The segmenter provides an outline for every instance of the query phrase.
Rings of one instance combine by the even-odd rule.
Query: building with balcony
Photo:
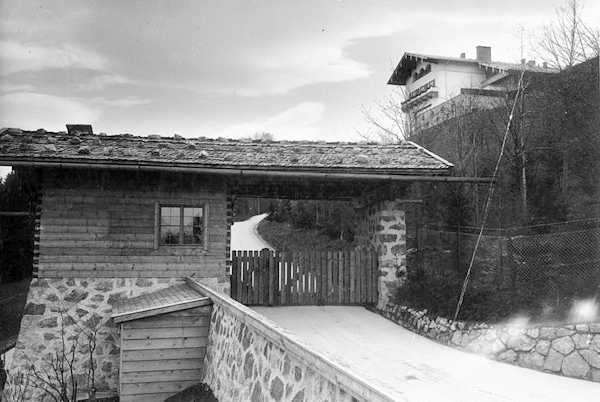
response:
[[[535,61],[511,63],[492,61],[491,46],[476,46],[476,59],[466,58],[465,52],[458,57],[438,56],[414,53],[405,53],[390,78],[387,84],[405,86],[406,97],[401,106],[402,111],[410,115],[410,119],[417,127],[430,126],[445,118],[441,112],[450,108],[448,102],[452,100],[451,109],[455,112],[462,113],[476,109],[487,109],[497,106],[504,98],[505,91],[516,88],[520,71],[524,70],[529,73],[549,74],[557,71],[547,67],[546,64],[536,66]]]

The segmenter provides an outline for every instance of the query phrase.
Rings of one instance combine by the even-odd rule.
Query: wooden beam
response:
[[[200,297],[200,298],[188,301],[171,304],[162,306],[137,310],[135,311],[112,315],[114,323],[119,323],[157,315],[172,312],[204,306],[212,304],[212,301],[207,297]]]
[[[8,216],[12,217],[27,216],[31,216],[35,215],[31,212],[25,211],[0,211],[0,216]]]

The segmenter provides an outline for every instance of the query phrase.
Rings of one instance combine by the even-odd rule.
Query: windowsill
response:
[[[197,249],[198,251],[205,252],[209,252],[208,248],[204,247],[205,246],[191,245],[182,245],[172,244],[170,245],[166,244],[162,244],[160,245],[159,245],[157,250],[166,249],[175,249],[173,250],[182,249]]]
[[[207,248],[203,245],[195,244],[171,244],[165,243],[163,244],[159,244],[159,247],[188,247],[203,248]]]

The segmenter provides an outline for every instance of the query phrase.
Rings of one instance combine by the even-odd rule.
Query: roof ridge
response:
[[[487,66],[494,67],[494,63],[495,64],[518,67],[523,67],[526,69],[534,69],[534,72],[557,72],[558,70],[549,67],[543,68],[545,67],[539,65],[531,66],[527,64],[522,64],[518,62],[503,61],[497,60],[493,60],[489,62],[479,60],[475,58],[466,58],[451,56],[446,56],[430,54],[410,52],[405,52],[403,56],[409,55],[413,57],[440,59],[462,62],[476,63],[482,66]]]
[[[177,142],[184,143],[192,141],[200,142],[230,144],[265,145],[301,145],[308,146],[318,144],[318,145],[339,146],[362,146],[399,147],[405,146],[407,142],[394,144],[392,143],[381,143],[374,141],[330,141],[308,140],[256,140],[243,138],[207,137],[203,136],[199,137],[185,137],[180,135],[166,136],[156,134],[140,135],[136,135],[128,133],[110,134],[105,133],[81,134],[69,134],[65,131],[48,131],[43,129],[31,130],[24,130],[16,128],[4,128],[1,134],[5,133],[15,135],[15,134],[53,136],[65,136],[83,138],[99,138],[108,140],[112,139],[137,140],[147,142]]]

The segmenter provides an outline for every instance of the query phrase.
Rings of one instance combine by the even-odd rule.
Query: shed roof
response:
[[[211,304],[210,299],[202,295],[187,284],[179,284],[135,297],[122,300],[122,301],[114,306],[112,316],[113,320],[117,323],[178,311]]]
[[[72,167],[90,165],[99,167],[109,165],[113,168],[132,166],[149,166],[156,169],[189,168],[210,168],[214,170],[238,169],[297,172],[313,172],[415,175],[448,175],[453,165],[449,162],[418,145],[409,141],[399,144],[356,143],[340,142],[245,141],[241,140],[150,136],[142,137],[128,134],[114,135],[100,135],[80,133],[76,135],[63,132],[48,132],[44,130],[24,131],[17,129],[3,129],[0,133],[0,164],[41,166],[48,163],[62,163]]]

